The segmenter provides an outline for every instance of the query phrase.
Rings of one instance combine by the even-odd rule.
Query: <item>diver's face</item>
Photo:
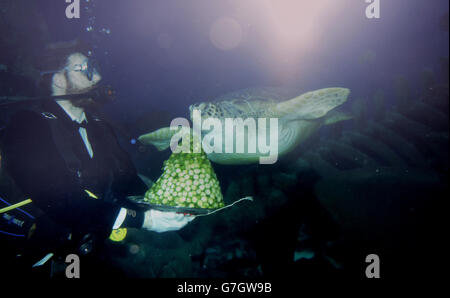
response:
[[[88,63],[88,58],[84,55],[80,53],[74,53],[69,56],[67,61],[66,70],[66,75],[68,83],[68,88],[70,93],[79,93],[90,89],[94,86],[101,80],[101,76],[96,69],[90,69]]]

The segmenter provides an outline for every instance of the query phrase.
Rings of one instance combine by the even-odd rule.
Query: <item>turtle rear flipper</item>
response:
[[[277,104],[276,108],[278,116],[288,120],[313,120],[325,116],[329,111],[342,104],[347,100],[350,90],[346,88],[326,88],[308,92],[287,101]]]
[[[338,109],[334,110],[331,111],[326,114],[323,124],[326,125],[331,125],[339,122],[353,119],[353,116],[348,113],[343,111],[339,111]]]

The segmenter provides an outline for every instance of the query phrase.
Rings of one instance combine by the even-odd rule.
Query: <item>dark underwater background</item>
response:
[[[0,0],[0,95],[34,95],[39,93],[36,82],[39,78],[39,56],[46,45],[78,39],[89,44],[93,55],[99,63],[104,82],[115,87],[117,100],[101,110],[115,127],[123,147],[130,153],[139,172],[155,181],[162,173],[161,166],[171,153],[135,144],[132,140],[140,135],[168,125],[176,117],[189,117],[188,106],[199,101],[212,101],[223,94],[251,87],[265,86],[293,90],[298,94],[326,87],[347,87],[352,93],[342,108],[353,115],[354,119],[323,128],[274,165],[225,166],[213,164],[221,185],[226,205],[250,194],[255,202],[244,202],[214,215],[199,218],[180,231],[160,234],[130,229],[126,239],[120,243],[108,242],[102,257],[114,270],[107,273],[129,277],[208,277],[231,278],[286,277],[299,280],[303,277],[331,278],[346,276],[357,279],[365,279],[366,255],[376,254],[381,258],[381,276],[388,278],[434,276],[446,257],[441,242],[445,240],[444,223],[448,217],[442,203],[448,198],[449,94],[449,1],[408,0],[381,1],[381,19],[369,19],[365,17],[366,2],[362,0],[237,0],[225,1],[185,0],[123,1],[81,0],[81,19],[67,19],[65,15],[66,1]],[[6,119],[7,111],[2,110],[0,119]]]

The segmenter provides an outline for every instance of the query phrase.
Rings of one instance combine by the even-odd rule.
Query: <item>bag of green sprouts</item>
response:
[[[174,211],[188,213],[198,215],[208,215],[233,205],[243,200],[253,200],[250,197],[244,198],[237,201],[230,205],[225,206],[219,182],[212,166],[201,146],[201,139],[193,135],[192,130],[184,130],[184,134],[180,134],[181,138],[181,143],[175,142],[171,146],[173,152],[167,161],[165,161],[162,168],[163,173],[147,192],[141,202],[147,204],[149,207],[163,211]]]

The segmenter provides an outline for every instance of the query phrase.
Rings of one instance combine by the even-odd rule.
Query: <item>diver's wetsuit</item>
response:
[[[93,153],[91,158],[79,133],[80,124],[72,120],[56,102],[49,101],[42,104],[42,109],[25,110],[17,113],[10,120],[2,140],[2,152],[9,173],[21,190],[45,214],[36,221],[36,235],[44,235],[46,230],[56,238],[63,238],[69,235],[71,242],[79,244],[87,234],[103,239],[107,238],[122,207],[131,208],[123,199],[129,195],[142,195],[146,189],[145,184],[140,180],[129,156],[119,145],[117,139],[110,126],[86,112],[87,122],[85,126]],[[129,212],[122,226],[141,228],[143,221],[143,212]],[[48,220],[54,221],[54,227],[49,228]],[[89,193],[94,194],[98,199],[92,198]],[[41,243],[43,247],[49,243]]]

